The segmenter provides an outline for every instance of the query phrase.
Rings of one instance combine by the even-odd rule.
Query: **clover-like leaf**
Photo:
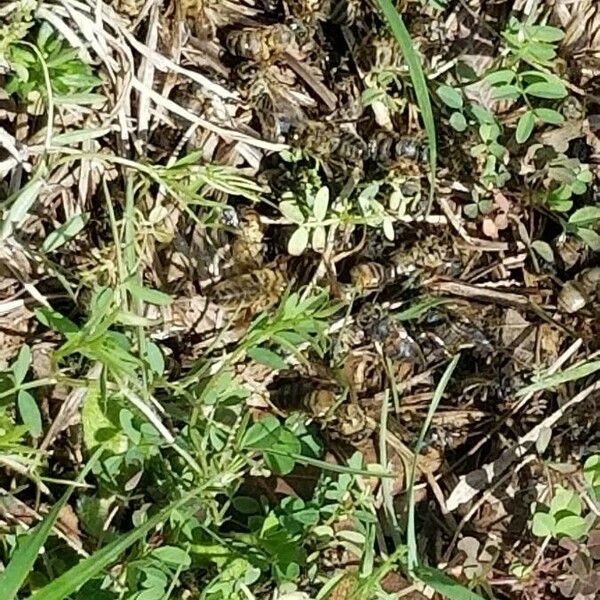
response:
[[[290,255],[295,256],[300,256],[304,251],[308,245],[309,237],[308,228],[300,226],[295,231],[289,239],[287,248]]]
[[[311,247],[317,252],[321,253],[325,250],[326,242],[326,232],[325,227],[319,225],[314,228],[312,233],[311,242]]]
[[[314,216],[317,221],[323,221],[326,216],[329,203],[329,196],[330,198],[329,189],[324,186],[319,189],[314,198],[313,211]]]

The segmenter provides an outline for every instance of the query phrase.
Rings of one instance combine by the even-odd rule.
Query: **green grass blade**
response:
[[[121,536],[96,552],[91,556],[83,560],[50,583],[27,598],[27,600],[63,600],[76,591],[84,584],[98,575],[106,568],[110,566],[122,553],[152,530],[156,526],[167,519],[171,512],[181,506],[191,498],[194,494],[188,494],[183,498],[173,503],[155,515],[145,523],[129,533]]]
[[[76,486],[72,484],[42,521],[31,530],[23,537],[5,569],[0,575],[0,590],[2,590],[2,600],[13,600],[30,572],[36,560],[40,550],[50,534],[61,510],[65,505]],[[84,478],[98,458],[100,453],[96,452],[92,457],[77,479],[78,483]]]
[[[58,517],[60,511],[66,503],[74,488],[71,487],[54,506],[45,519],[24,536],[24,539],[20,542],[4,572],[0,576],[0,589],[3,593],[3,600],[13,600],[30,572],[41,548],[48,537]]]
[[[408,569],[412,574],[418,563],[415,523],[415,499],[414,488],[417,460],[423,446],[425,436],[429,428],[435,413],[460,357],[458,353],[447,367],[435,389],[427,414],[419,435],[414,452],[414,458],[411,466],[410,477],[407,491],[409,500],[407,526],[408,565]]]
[[[428,138],[429,148],[430,183],[429,205],[427,211],[429,214],[435,193],[435,176],[437,168],[437,148],[436,129],[428,87],[419,56],[415,49],[409,33],[401,17],[390,0],[377,0],[381,10],[389,24],[392,31],[399,45],[407,64]]]
[[[471,591],[441,571],[432,567],[418,566],[415,573],[420,580],[425,583],[439,593],[451,600],[485,600],[482,596]]]

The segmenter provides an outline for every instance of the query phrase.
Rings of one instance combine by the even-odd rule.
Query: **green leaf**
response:
[[[2,590],[2,600],[14,600],[21,587],[32,570],[33,566],[42,547],[51,532],[61,510],[69,499],[76,486],[71,485],[42,521],[19,539],[17,546],[3,572],[0,573],[0,590]],[[99,455],[95,453],[76,480],[82,481],[85,476],[96,463]],[[66,593],[61,596],[45,597],[36,595],[36,600],[62,600],[70,594]]]
[[[583,517],[576,515],[571,515],[560,519],[555,523],[554,532],[556,536],[565,536],[575,540],[578,540],[584,537],[587,533],[589,529],[589,525]]]
[[[589,457],[584,464],[583,471],[584,479],[598,500],[600,500],[600,455],[596,454]]]
[[[585,228],[578,228],[576,233],[592,250],[596,252],[600,252],[600,235],[595,231],[591,229]]]
[[[528,111],[520,117],[518,123],[516,133],[516,139],[517,143],[521,144],[528,140],[532,133],[535,125],[535,117],[533,111]]]
[[[494,85],[495,86],[501,83],[505,85],[511,84],[516,75],[514,71],[510,69],[505,69],[493,72],[484,77],[483,81],[484,81],[490,85]]]
[[[266,464],[271,469],[277,473],[283,475],[290,473],[293,469],[296,463],[295,456],[301,452],[301,444],[299,439],[293,432],[283,426],[278,433],[278,438],[275,444],[263,449]]]
[[[94,578],[104,571],[122,555],[133,544],[144,537],[157,526],[166,520],[172,512],[187,502],[198,492],[189,494],[168,506],[147,521],[130,532],[119,537],[73,567],[33,594],[28,596],[26,600],[63,600],[71,595],[87,582]],[[12,600],[13,596],[7,596],[5,600]]]
[[[445,104],[451,108],[456,109],[462,109],[464,103],[462,94],[461,90],[445,85],[440,85],[437,89],[436,93],[441,100]]]
[[[277,441],[281,425],[276,417],[272,415],[268,416],[253,424],[245,433],[240,444],[244,447],[249,447],[257,449],[262,449],[270,447]]]
[[[15,228],[19,226],[25,218],[33,205],[36,201],[41,190],[44,185],[44,182],[41,178],[33,179],[22,188],[17,194],[0,226],[0,242],[4,241],[11,236]]]
[[[534,110],[535,116],[544,122],[549,124],[558,125],[562,124],[565,120],[562,114],[557,111],[553,109],[545,108],[538,108]]]
[[[279,205],[279,209],[283,216],[295,223],[300,224],[305,221],[304,215],[296,203],[291,201],[282,201]]]
[[[494,114],[486,108],[480,105],[475,104],[471,106],[470,110],[473,115],[477,120],[481,124],[494,124],[496,121]]]
[[[68,241],[72,239],[81,231],[89,221],[90,213],[82,213],[75,215],[47,236],[42,245],[42,250],[46,253],[54,251]]]
[[[19,390],[17,397],[17,404],[20,416],[23,423],[28,429],[32,437],[39,437],[42,432],[42,420],[40,412],[34,397],[26,390]]]
[[[585,206],[573,212],[569,218],[568,223],[579,227],[584,227],[596,224],[600,219],[600,207],[592,206]]]
[[[80,330],[72,321],[60,313],[52,309],[43,307],[35,310],[35,317],[45,326],[64,334],[71,334],[76,333]]]
[[[134,279],[129,279],[126,284],[126,288],[131,294],[134,299],[139,301],[162,306],[170,304],[173,300],[170,295],[155,289],[148,288],[142,285]]]
[[[145,358],[152,371],[157,375],[163,375],[165,368],[165,362],[163,354],[159,346],[153,342],[149,342],[146,346]]]
[[[543,377],[539,380],[519,390],[515,395],[520,396],[547,389],[551,389],[561,384],[587,377],[600,370],[600,360],[588,361],[568,368],[558,373],[549,376]]]
[[[558,80],[552,83],[548,82],[539,82],[528,85],[524,90],[527,95],[547,99],[558,99],[566,97],[568,94],[566,87],[560,80]]]
[[[330,195],[329,190],[325,185],[319,189],[314,198],[313,211],[314,216],[316,220],[320,222],[324,220],[326,216],[329,203],[329,197]]]
[[[116,426],[108,417],[104,408],[103,398],[98,383],[91,383],[86,391],[82,406],[81,415],[84,446],[89,450],[93,450],[100,446],[107,449],[114,454],[120,454],[126,452],[128,445],[128,439],[121,429]]]
[[[449,123],[456,131],[461,132],[465,131],[468,125],[465,117],[463,113],[459,112],[455,112],[450,116]]]
[[[562,512],[564,512],[576,515],[580,515],[582,511],[583,507],[582,503],[576,493],[559,486],[556,490],[550,504],[550,514],[555,517]]]
[[[19,386],[25,378],[31,362],[31,351],[28,345],[24,344],[21,348],[17,357],[12,365],[12,369],[15,385],[15,386]]]
[[[317,252],[321,253],[325,250],[326,242],[326,232],[325,227],[319,225],[314,228],[312,232],[311,239],[311,247]]]
[[[531,243],[531,247],[536,251],[536,253],[549,263],[554,263],[554,257],[552,247],[546,242],[541,240],[537,240]]]
[[[417,578],[450,600],[486,600],[481,596],[473,592],[455,580],[436,568],[421,565],[415,568],[415,574]]]
[[[498,87],[493,88],[492,93],[492,97],[497,100],[502,99],[516,99],[520,97],[521,93],[520,89],[514,85],[503,85]]]
[[[275,370],[281,370],[287,368],[287,365],[283,358],[271,350],[261,347],[250,348],[247,353],[250,357],[260,363],[270,367]]]
[[[554,528],[555,522],[553,516],[547,513],[535,512],[532,522],[532,533],[536,536],[543,537],[552,536],[554,533]]]
[[[309,237],[308,228],[301,226],[297,228],[289,239],[287,248],[290,255],[295,256],[300,256],[304,251],[308,245]]]
[[[546,42],[550,43],[557,42],[563,39],[565,35],[563,31],[559,28],[546,25],[535,25],[529,28],[534,38],[535,39],[542,42]]]
[[[191,560],[189,553],[182,549],[175,546],[170,546],[163,546],[156,549],[151,552],[151,556],[165,563],[186,568],[190,566]]]

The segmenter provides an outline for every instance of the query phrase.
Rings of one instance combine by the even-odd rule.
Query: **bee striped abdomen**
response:
[[[254,28],[249,27],[232,31],[228,34],[225,40],[225,44],[230,53],[239,57],[259,61],[267,61],[276,56],[283,54],[294,40],[294,33],[290,27],[284,24],[275,23],[277,24]]]
[[[219,282],[207,290],[207,296],[210,301],[226,310],[241,310],[250,309],[255,312],[268,309],[275,305],[281,298],[287,286],[287,282],[283,272],[277,269],[263,268],[245,274],[232,277]]]

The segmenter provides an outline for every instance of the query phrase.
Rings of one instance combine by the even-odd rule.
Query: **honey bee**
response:
[[[351,397],[355,400],[362,397],[372,395],[380,392],[384,389],[385,379],[385,369],[379,354],[362,349],[361,350],[349,352],[344,361],[343,372],[350,389]]]
[[[383,354],[392,359],[415,359],[418,354],[418,347],[405,328],[379,305],[371,303],[367,303],[361,307],[356,320],[358,326],[362,328],[366,336],[380,346]]]
[[[277,408],[287,411],[302,411],[307,413],[312,417],[320,419],[326,418],[335,406],[340,393],[339,387],[334,380],[327,378],[300,376],[297,372],[282,373],[273,383],[274,388],[271,393],[272,400]]]
[[[390,269],[379,263],[374,261],[369,261],[358,264],[351,268],[350,274],[352,286],[359,294],[363,294],[381,290],[385,284],[395,278],[393,268]]]
[[[402,136],[386,131],[379,131],[369,139],[367,146],[367,153],[368,159],[378,165],[385,166],[397,165],[403,161],[409,161],[419,164],[428,162],[429,150],[427,145],[413,137],[407,136]]]
[[[350,275],[352,284],[357,291],[362,294],[379,291],[389,283],[413,274],[424,273],[433,275],[452,274],[460,267],[461,263],[459,257],[451,255],[452,248],[435,236],[430,236],[412,244],[408,249],[399,250],[393,253],[387,265],[372,261],[360,263],[351,268]]]
[[[302,35],[303,27],[299,22],[293,20],[290,24],[276,23],[259,27],[247,27],[229,32],[225,39],[225,46],[232,55],[260,62],[267,62],[284,54],[291,46],[295,44]]]
[[[241,211],[238,228],[239,230],[235,240],[233,241],[231,249],[233,265],[237,272],[246,272],[258,269],[263,266],[265,245],[264,240],[264,226],[261,221],[260,216],[254,209],[246,208]]]
[[[361,138],[347,130],[335,130],[323,123],[314,122],[292,130],[289,137],[289,143],[324,163],[343,166],[347,164],[360,165],[366,153],[366,146]]]
[[[341,387],[333,380],[325,380],[314,377],[299,377],[292,374],[291,378],[277,381],[277,388],[272,395],[274,403],[278,408],[288,411],[302,411],[317,422],[322,429],[333,439],[340,439],[355,445],[372,434],[376,427],[376,422],[367,411],[355,401],[344,401]]]
[[[229,312],[238,311],[247,311],[254,314],[263,310],[268,310],[277,304],[282,297],[287,285],[287,281],[282,269],[264,267],[241,275],[237,275],[223,280],[210,287],[207,291],[207,298],[216,305]]]
[[[339,439],[354,445],[360,444],[361,442],[370,437],[377,430],[377,423],[368,412],[358,402],[347,402],[341,404],[336,410],[332,419],[327,422],[327,431],[332,439]]]
[[[582,309],[593,300],[597,298],[600,291],[600,267],[591,267],[584,270],[573,279],[565,283],[559,293],[558,298],[558,308],[563,312],[570,313],[574,313]]]
[[[286,135],[292,123],[305,121],[304,107],[314,107],[315,103],[310,96],[298,90],[297,79],[294,73],[289,69],[273,63],[241,63],[234,71],[239,82],[238,87],[243,98],[249,107],[253,109],[261,125],[263,134],[270,139],[277,140],[282,136]]]

